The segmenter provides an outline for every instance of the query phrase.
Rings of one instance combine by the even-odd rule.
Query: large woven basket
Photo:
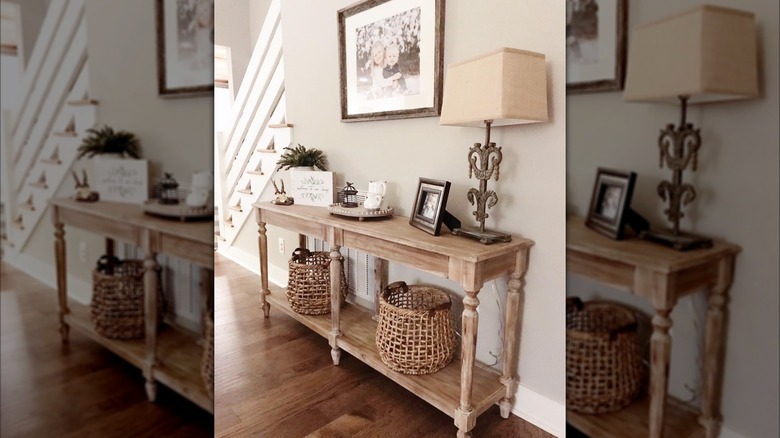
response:
[[[312,252],[304,248],[297,248],[293,253],[289,263],[289,276],[286,294],[292,310],[299,314],[318,315],[330,313],[331,309],[330,256],[328,251]],[[342,264],[339,296],[341,305],[345,302],[347,291],[347,282]]]
[[[115,339],[131,339],[145,337],[144,284],[144,268],[142,260],[126,260],[114,267],[112,273],[106,273],[93,269],[93,293],[90,310],[91,318],[96,332],[105,337]],[[164,310],[162,303],[162,292],[158,286],[157,307],[158,324],[162,318]]]
[[[416,285],[408,286],[403,282],[395,282],[386,287],[380,297],[380,308],[376,339],[376,343],[381,359],[390,369],[407,374],[419,375],[433,373],[444,367],[452,360],[455,349],[455,333],[452,319],[451,300],[448,294],[441,290],[433,287]]]
[[[209,395],[213,400],[214,390],[214,326],[212,312],[206,312],[205,325],[204,346],[204,350],[201,361],[201,366],[200,370],[203,381]]]
[[[596,301],[584,303],[578,298],[567,299],[566,319],[567,334],[566,349],[566,404],[568,409],[587,414],[602,414],[617,411],[628,405],[638,397],[642,390],[646,375],[646,371],[643,365],[640,345],[637,333],[637,321],[633,312],[629,309],[614,303]]]

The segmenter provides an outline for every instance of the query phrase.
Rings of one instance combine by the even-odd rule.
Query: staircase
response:
[[[273,0],[270,6],[230,115],[229,128],[223,137],[215,140],[215,198],[218,228],[215,232],[219,250],[230,246],[250,216],[252,203],[257,202],[273,176],[280,151],[291,143],[292,125],[286,122],[286,116],[280,4],[278,0]]]
[[[55,196],[69,176],[71,167],[76,158],[78,147],[86,130],[94,126],[97,118],[96,101],[89,97],[89,75],[87,63],[87,36],[84,0],[61,0],[50,4],[29,63],[22,77],[19,107],[13,116],[3,144],[2,168],[5,202],[3,211],[6,228],[3,238],[4,249],[12,254],[21,251],[46,210],[47,200]]]

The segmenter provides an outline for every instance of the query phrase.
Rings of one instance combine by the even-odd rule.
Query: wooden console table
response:
[[[294,205],[278,206],[268,202],[254,203],[259,230],[259,243],[261,278],[261,298],[266,318],[271,305],[289,315],[330,341],[333,363],[338,366],[342,349],[359,359],[453,418],[458,430],[457,437],[469,437],[477,417],[495,403],[499,403],[502,417],[508,418],[517,386],[515,375],[520,304],[531,240],[515,236],[511,242],[488,245],[446,233],[435,237],[409,225],[408,218],[397,216],[366,221],[330,215],[326,208]],[[325,241],[330,244],[331,270],[331,290],[339,290],[341,259],[340,246],[356,249],[374,255],[379,261],[377,265],[381,271],[390,260],[455,281],[465,290],[462,330],[461,358],[435,373],[419,376],[408,375],[392,371],[382,362],[375,346],[376,322],[372,320],[372,312],[350,304],[341,309],[335,293],[331,314],[317,316],[301,315],[292,311],[284,294],[271,294],[268,285],[268,254],[266,223]],[[476,309],[479,303],[477,295],[485,282],[503,275],[510,276],[506,308],[503,374],[475,362],[478,316]],[[375,292],[381,290],[381,285],[375,285]]]
[[[213,224],[209,222],[184,223],[157,218],[145,214],[141,205],[106,202],[87,203],[66,199],[50,199],[55,230],[55,247],[61,342],[67,343],[70,327],[80,331],[140,369],[146,379],[146,392],[150,401],[155,401],[157,381],[164,384],[207,411],[213,414],[213,402],[207,392],[200,374],[200,365],[203,349],[198,343],[199,337],[173,326],[156,327],[158,280],[156,254],[165,253],[191,261],[205,268],[201,270],[201,312],[205,311],[206,298],[210,295],[213,282]],[[90,318],[90,307],[68,299],[67,290],[67,274],[64,224],[106,236],[106,254],[114,254],[114,239],[140,247],[144,251],[145,325],[145,339],[129,340],[117,340],[104,337],[96,332]]]
[[[650,242],[634,238],[616,241],[602,235],[586,227],[582,218],[570,217],[567,221],[567,271],[593,279],[647,299],[656,311],[652,321],[650,385],[649,397],[613,414],[601,415],[583,415],[571,411],[567,412],[567,421],[586,434],[596,437],[609,437],[646,436],[657,438],[664,436],[677,437],[701,436],[704,431],[707,438],[716,438],[719,433],[721,420],[718,413],[719,387],[718,382],[722,359],[723,322],[726,310],[727,292],[732,282],[734,260],[741,247],[716,239],[712,248],[681,252]],[[667,396],[668,376],[671,347],[670,329],[672,325],[669,315],[680,298],[703,289],[708,291],[701,411],[696,412],[679,401]]]

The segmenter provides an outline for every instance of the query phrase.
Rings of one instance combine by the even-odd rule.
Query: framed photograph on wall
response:
[[[158,79],[158,94],[162,97],[179,97],[213,93],[214,77],[213,73],[214,57],[214,0],[156,0]]]
[[[587,226],[613,239],[619,240],[624,237],[624,230],[629,213],[632,194],[636,178],[636,173],[629,171],[598,168],[596,178],[586,222]]]
[[[343,122],[437,116],[441,110],[443,74],[444,0],[366,0],[338,11],[340,84],[341,98],[341,119]]]
[[[627,45],[627,0],[566,0],[567,94],[622,90],[624,81]]]
[[[450,182],[424,178],[420,178],[414,205],[409,223],[414,226],[435,236],[440,234],[442,222],[445,212],[448,194],[450,187]]]

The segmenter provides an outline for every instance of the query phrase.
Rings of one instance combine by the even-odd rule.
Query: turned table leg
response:
[[[260,298],[265,318],[269,317],[270,305],[267,301],[267,296],[270,292],[268,285],[268,259],[266,223],[258,221],[258,234],[259,255],[261,278],[261,285]]]
[[[148,400],[153,402],[156,399],[157,387],[154,377],[154,368],[156,364],[157,316],[157,299],[159,279],[158,276],[158,266],[155,253],[147,250],[145,255],[144,266],[145,270],[144,274],[145,308],[145,329],[146,361],[144,369],[144,375],[146,379],[145,386]]]
[[[731,283],[733,274],[733,258],[723,258],[720,263],[718,284],[710,290],[706,320],[705,343],[705,354],[703,368],[702,411],[698,421],[705,429],[707,438],[716,438],[720,431],[721,421],[718,411],[718,403],[719,397],[718,382],[722,357],[723,324],[725,315],[726,294]]]
[[[66,251],[66,245],[64,237],[64,224],[56,220],[57,209],[54,210],[55,217],[55,221],[54,225],[55,229],[55,247],[57,286],[59,314],[59,330],[62,343],[68,343],[69,327],[65,320],[65,315],[69,313],[67,301],[67,274]]]
[[[478,316],[477,309],[479,302],[477,296],[478,290],[473,291],[465,290],[466,295],[463,300],[464,307],[462,317],[462,336],[460,390],[460,404],[454,415],[455,423],[458,429],[457,437],[469,437],[476,421],[472,404],[473,369],[475,361],[478,324]]]
[[[374,260],[374,314],[371,318],[375,321],[378,321],[380,310],[380,297],[388,282],[387,277],[387,261],[379,257],[375,257]]]
[[[499,402],[501,417],[506,419],[510,416],[514,395],[517,390],[518,383],[515,378],[519,328],[521,295],[525,283],[524,276],[527,266],[527,252],[520,252],[517,257],[517,265],[509,280],[505,316],[503,371],[501,381],[506,387],[505,396]]]
[[[650,396],[649,423],[649,438],[659,438],[663,436],[665,408],[666,401],[671,347],[671,338],[668,332],[673,323],[669,317],[670,309],[656,309],[656,315],[652,318],[653,332],[651,338]]]
[[[340,333],[341,284],[342,258],[340,252],[340,245],[332,245],[330,252],[330,278],[331,300],[331,315],[332,327],[329,338],[329,343],[332,348],[331,354],[334,365],[339,365],[341,352],[337,342]]]

